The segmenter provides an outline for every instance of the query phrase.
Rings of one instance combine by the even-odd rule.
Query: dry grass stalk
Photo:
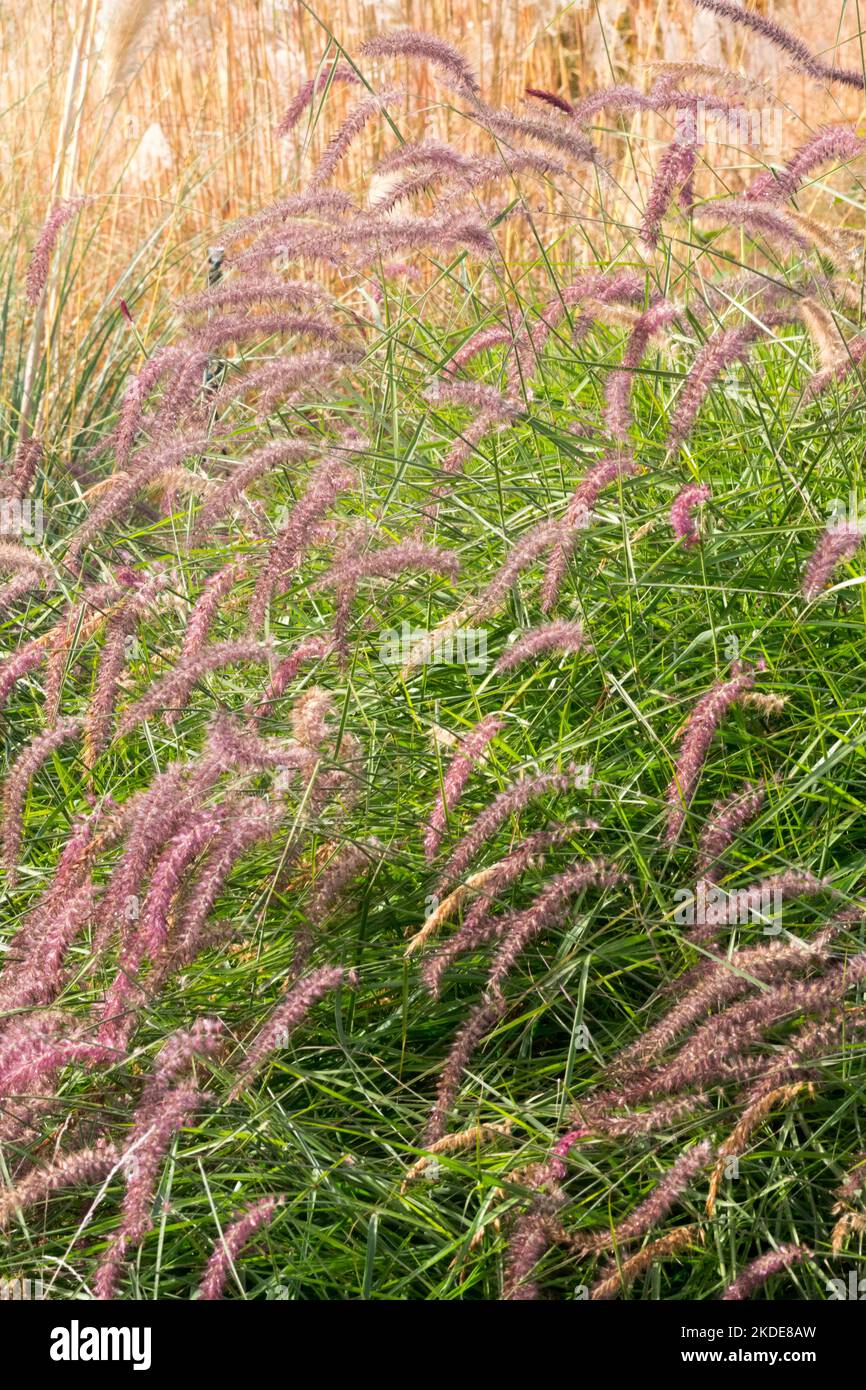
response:
[[[622,1263],[615,1273],[596,1282],[590,1289],[589,1298],[593,1301],[608,1300],[617,1296],[653,1264],[670,1257],[696,1241],[704,1239],[700,1224],[695,1223],[672,1231],[654,1241]]]
[[[404,1192],[409,1184],[424,1173],[438,1155],[462,1151],[491,1141],[496,1138],[510,1135],[512,1128],[511,1122],[507,1121],[502,1123],[492,1123],[476,1125],[459,1132],[446,1134],[429,1146],[426,1152],[406,1171],[399,1191]]]
[[[785,1106],[804,1089],[808,1089],[810,1099],[814,1094],[812,1083],[798,1082],[775,1088],[757,1100],[744,1111],[728,1138],[719,1147],[717,1160],[711,1175],[706,1206],[706,1214],[712,1217],[721,1181],[724,1176],[729,1160],[743,1153],[751,1134],[777,1106]]]

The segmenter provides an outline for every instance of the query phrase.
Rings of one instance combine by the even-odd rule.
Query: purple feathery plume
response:
[[[228,280],[179,301],[176,307],[187,319],[210,313],[215,309],[247,307],[265,303],[285,302],[294,305],[305,304],[325,305],[329,303],[328,296],[322,287],[311,281],[286,278],[280,275],[264,275],[258,277]]]
[[[599,153],[588,138],[579,131],[571,119],[567,122],[545,115],[519,116],[506,109],[495,109],[483,103],[478,103],[477,112],[479,121],[498,136],[518,136],[549,146],[576,162],[601,167]]]
[[[4,707],[15,684],[43,664],[47,654],[45,646],[37,639],[33,639],[0,662],[0,710]]]
[[[153,1068],[142,1093],[142,1102],[147,1104],[162,1097],[169,1086],[186,1076],[194,1062],[214,1057],[223,1047],[225,1040],[225,1026],[219,1018],[203,1017],[194,1021],[188,1029],[178,1029],[168,1037],[154,1060]]]
[[[201,425],[207,412],[201,407],[211,401],[212,391],[203,389],[212,372],[214,365],[211,353],[203,342],[194,342],[176,372],[172,373],[149,423],[153,439],[158,442],[178,433],[180,426],[188,422]],[[218,337],[217,322],[224,326],[231,316],[212,322],[213,337]],[[274,332],[281,331],[274,326]]]
[[[100,1300],[113,1300],[128,1252],[142,1242],[151,1225],[151,1212],[162,1163],[173,1140],[180,1130],[191,1123],[201,1103],[201,1096],[195,1085],[187,1084],[168,1091],[158,1099],[141,1106],[133,1119],[132,1138],[123,1155],[126,1185],[120,1225],[112,1236],[94,1277],[94,1296]]]
[[[482,847],[510,817],[516,815],[534,800],[548,792],[564,792],[586,784],[586,769],[576,767],[564,772],[542,773],[535,776],[523,778],[504,789],[478,816],[466,834],[455,847],[437,883],[436,892],[439,897],[460,877]]]
[[[272,704],[284,694],[305,662],[326,657],[332,649],[332,644],[326,637],[312,636],[299,642],[292,652],[275,668],[260,701],[255,708],[255,713],[259,715],[266,713]]]
[[[330,728],[333,709],[333,694],[313,686],[297,700],[291,709],[291,720],[299,750],[301,775],[307,782],[303,798],[310,815],[319,814],[341,792],[345,806],[353,801],[358,789],[358,769],[362,760],[361,748],[354,736],[344,729],[341,734],[338,726]],[[322,771],[322,764],[336,759],[339,752],[339,762],[326,771]]]
[[[68,891],[57,904],[37,943],[24,941],[24,954],[12,961],[7,958],[0,980],[0,1009],[5,1012],[40,1004],[47,1005],[55,1000],[66,981],[64,961],[68,949],[93,912],[97,896],[96,886],[88,879],[84,884]]]
[[[167,575],[158,572],[120,603],[107,620],[105,644],[99,659],[93,694],[84,727],[84,753],[87,766],[92,767],[109,741],[112,717],[122,674],[126,666],[128,645],[136,630],[140,618],[147,608],[164,589],[168,581]]]
[[[135,934],[135,961],[123,961],[125,974],[131,974],[145,954],[153,959],[162,951],[167,939],[169,914],[173,900],[183,885],[191,866],[225,828],[228,820],[237,815],[237,805],[228,800],[215,808],[200,810],[192,814],[183,828],[168,845],[155,866]]]
[[[694,512],[698,505],[710,497],[710,489],[704,485],[687,485],[678,495],[670,508],[670,522],[675,535],[686,550],[698,544],[701,538],[694,516]]]
[[[283,592],[288,578],[297,568],[315,525],[334,505],[340,495],[358,484],[358,475],[345,458],[363,447],[363,441],[357,440],[353,449],[337,448],[320,461],[312,472],[305,492],[292,508],[283,527],[270,548],[266,562],[259,575],[249,610],[249,631],[254,632],[262,625],[268,604],[275,595]]]
[[[256,315],[252,314],[235,314],[216,317],[197,327],[194,331],[194,340],[198,351],[210,354],[222,348],[229,343],[239,344],[255,338],[261,341],[272,336],[288,334],[312,336],[324,341],[338,341],[340,329],[325,319],[308,312],[299,314],[277,313]]]
[[[540,353],[550,333],[569,309],[589,302],[589,308],[584,310],[575,322],[572,337],[575,342],[583,338],[589,331],[596,318],[605,319],[605,306],[643,305],[645,297],[645,278],[632,271],[625,270],[602,273],[588,272],[581,274],[574,282],[561,288],[557,295],[541,310],[539,322],[532,330],[531,340],[536,356]]]
[[[361,873],[368,869],[375,853],[383,851],[383,845],[374,838],[365,842],[343,844],[331,858],[325,868],[319,873],[306,910],[307,921],[314,927],[321,925],[345,896],[348,889]]]
[[[469,155],[444,141],[428,138],[415,141],[407,141],[384,155],[376,166],[376,173],[386,174],[404,170],[414,170],[425,167],[456,175],[463,174],[470,175],[481,167],[487,168],[486,161],[475,155]],[[500,174],[505,166],[501,162],[499,166]]]
[[[443,474],[451,476],[461,472],[474,451],[492,430],[500,430],[505,426],[500,414],[481,410],[477,416],[461,429],[441,463],[440,468]],[[435,490],[435,497],[445,496],[448,490],[447,485],[441,484]],[[435,519],[435,513],[428,513],[431,520]]]
[[[110,802],[108,812],[103,806],[79,820],[63,849],[52,880],[35,905],[27,914],[8,948],[0,984],[0,1013],[36,1004],[50,1004],[58,996],[69,975],[65,962],[68,950],[80,932],[98,916],[99,889],[90,876],[89,863],[97,847],[110,848],[124,833],[124,813],[117,814]]]
[[[828,126],[821,128],[804,143],[779,172],[767,171],[758,176],[746,190],[744,197],[775,203],[784,201],[797,192],[803,181],[815,168],[831,160],[848,161],[860,154],[866,147],[866,140],[858,136],[851,126]]]
[[[270,1196],[253,1204],[235,1218],[221,1235],[214,1248],[198,1290],[197,1297],[200,1301],[217,1300],[222,1298],[230,1271],[234,1269],[235,1260],[254,1235],[271,1222],[284,1199]]]
[[[508,1301],[534,1301],[540,1299],[541,1291],[536,1279],[532,1278],[533,1272],[550,1244],[548,1226],[565,1201],[564,1193],[554,1185],[536,1195],[529,1210],[515,1221],[509,1241],[503,1285],[503,1300]]]
[[[281,357],[246,372],[238,378],[230,377],[222,392],[231,392],[231,399],[247,398],[252,391],[257,393],[257,413],[262,418],[269,417],[279,405],[288,407],[304,399],[313,384],[327,381],[339,372],[343,366],[358,360],[358,354],[349,350],[319,349],[304,353],[294,353],[289,357]],[[250,463],[259,452],[249,456]]]
[[[658,165],[644,212],[641,229],[641,238],[649,248],[654,248],[657,244],[663,218],[676,194],[690,187],[696,160],[696,146],[694,141],[675,139],[668,147]]]
[[[459,209],[429,216],[380,218],[377,213],[367,233],[362,229],[358,238],[359,252],[363,252],[365,242],[370,250],[365,259],[372,259],[375,254],[392,259],[399,253],[432,246],[439,255],[457,247],[466,246],[482,254],[495,251],[495,243],[486,224],[476,216]]]
[[[476,381],[450,380],[440,379],[427,388],[423,397],[431,404],[452,404],[468,406],[477,410],[476,418],[461,430],[441,465],[442,472],[449,475],[459,472],[472,452],[491,429],[499,429],[511,423],[524,406],[517,398],[504,395],[496,388]],[[436,496],[443,496],[446,488],[436,488]]]
[[[27,300],[31,307],[35,307],[41,298],[47,279],[51,257],[61,230],[88,200],[80,196],[63,200],[55,205],[46,219],[32,252],[26,276],[25,291]]]
[[[660,298],[637,320],[626,345],[621,366],[609,375],[606,391],[605,422],[612,435],[620,441],[626,441],[632,421],[630,402],[635,375],[652,339],[670,324],[681,312],[680,306]]]
[[[206,452],[210,444],[209,436],[200,434],[167,442],[152,450],[143,451],[130,460],[130,471],[114,476],[111,487],[99,500],[89,515],[73,534],[66,556],[66,565],[75,566],[83,550],[111,519],[128,510],[139,493],[160,474]]]
[[[569,556],[579,531],[590,524],[591,510],[602,490],[619,477],[632,476],[637,472],[637,467],[630,455],[622,451],[606,455],[591,466],[569,501],[562,524],[562,538],[553,548],[546,568],[541,597],[541,610],[548,614],[556,604],[567,569]]]
[[[565,654],[591,649],[587,636],[580,624],[574,621],[558,620],[532,627],[520,635],[516,641],[506,649],[494,666],[494,674],[512,670],[525,661],[550,652]]]
[[[148,983],[153,990],[177,968],[191,959],[210,939],[207,919],[234,865],[251,848],[269,839],[278,832],[285,815],[285,808],[283,804],[270,805],[258,799],[250,799],[241,805],[234,819],[228,822],[217,836],[200,872],[184,903],[177,943],[169,954],[156,964],[153,979]],[[276,751],[265,759],[271,766],[292,766],[289,753]]]
[[[590,1250],[619,1249],[624,1245],[639,1238],[658,1224],[665,1217],[693,1180],[710,1161],[713,1151],[709,1141],[702,1141],[683,1152],[645,1200],[612,1231],[601,1232],[596,1236],[589,1235],[585,1243],[580,1232],[576,1232],[576,1244]]]
[[[742,828],[757,816],[765,800],[765,788],[747,783],[744,788],[726,799],[714,802],[705,825],[701,831],[695,872],[698,877],[713,882],[717,872],[715,867]]]
[[[388,261],[414,250],[432,247],[441,255],[455,248],[469,248],[481,254],[495,252],[495,243],[486,224],[477,216],[459,208],[424,216],[385,217],[375,211],[368,215],[359,214],[350,222],[334,226],[306,224],[265,237],[235,259],[234,264],[239,269],[256,268],[279,257],[306,258],[325,261],[342,269],[349,263],[357,268],[383,258]]]
[[[183,917],[178,937],[178,955],[187,957],[206,932],[207,917],[231,871],[246,852],[277,834],[285,815],[285,808],[281,805],[270,806],[260,801],[252,801],[249,806],[244,806],[233,823],[227,824],[215,843],[197,880],[183,906]],[[284,754],[278,766],[283,766],[292,761]],[[275,752],[271,759],[272,766],[281,755]]]
[[[223,601],[246,572],[247,562],[244,557],[236,557],[207,579],[192,609],[185,632],[181,655],[181,660],[194,657],[205,645],[213,623]]]
[[[524,407],[516,400],[507,398],[493,386],[486,386],[477,381],[437,381],[424,392],[424,399],[433,404],[465,404],[477,408],[478,414],[459,434],[442,463],[442,473],[451,474],[459,473],[467,459],[489,431],[511,423],[516,415]],[[442,496],[445,489],[436,487],[436,495]]]
[[[806,1247],[794,1243],[790,1243],[768,1252],[750,1262],[740,1274],[725,1290],[721,1297],[722,1301],[734,1301],[747,1299],[772,1276],[785,1270],[804,1259],[812,1258],[812,1252]],[[702,3],[706,4],[706,0],[695,0],[695,3]]]
[[[100,960],[116,928],[128,930],[131,908],[137,909],[139,889],[160,849],[182,825],[217,781],[224,768],[233,766],[235,761],[216,743],[196,765],[173,763],[124,806],[130,821],[125,849],[108,882],[92,944],[92,955],[95,961]]]
[[[0,570],[12,573],[19,572],[31,573],[39,578],[49,579],[52,574],[52,567],[49,561],[36,550],[26,545],[0,541]]]
[[[274,647],[271,641],[261,642],[246,638],[214,643],[203,647],[192,656],[180,659],[177,665],[157,680],[143,696],[125,708],[118,723],[116,736],[123,737],[145,720],[155,715],[168,716],[170,721],[185,707],[195,684],[206,675],[230,665],[253,663],[271,666],[274,655]]]
[[[573,117],[576,123],[584,126],[597,113],[606,109],[622,112],[637,110],[655,111],[659,109],[656,97],[658,86],[649,95],[628,84],[617,84],[589,94],[576,104],[573,109]]]
[[[815,57],[803,41],[774,21],[755,11],[746,9],[734,0],[691,0],[696,6],[748,28],[777,47],[791,58],[795,67],[814,79],[839,82],[862,91],[864,84],[862,73],[856,70],[843,69],[823,63]]]
[[[827,975],[816,979],[776,985],[756,996],[742,999],[700,1025],[671,1059],[647,1073],[638,1073],[620,1091],[606,1097],[596,1096],[592,1104],[602,1110],[607,1101],[619,1106],[655,1096],[675,1094],[688,1086],[759,1077],[757,1088],[748,1096],[749,1101],[773,1088],[798,1070],[804,1053],[804,1030],[798,1031],[789,1050],[758,1057],[746,1053],[752,1044],[759,1042],[767,1030],[782,1021],[811,1011],[819,1015],[813,1022],[820,1027],[848,990],[860,985],[866,973],[866,954],[840,961]],[[807,1053],[811,1038],[819,1034],[805,1036]]]
[[[242,497],[247,488],[264,476],[289,463],[303,460],[309,456],[310,450],[309,445],[300,440],[288,439],[279,439],[257,449],[240,460],[229,476],[211,490],[195,518],[193,542],[201,542],[211,530],[235,505]]]
[[[661,1101],[644,1110],[630,1112],[624,1115],[613,1115],[595,1120],[592,1128],[594,1134],[614,1139],[637,1139],[661,1130],[668,1130],[707,1104],[707,1093],[697,1092],[684,1097]]]
[[[466,887],[477,888],[478,892],[458,931],[425,962],[422,968],[422,979],[433,997],[438,997],[442,976],[452,961],[465,952],[474,950],[496,936],[504,919],[492,914],[491,909],[507,888],[530,868],[538,868],[545,862],[547,851],[563,843],[580,831],[598,829],[596,821],[566,823],[552,830],[535,832],[525,837],[499,862],[481,871],[468,880]]]
[[[857,336],[844,344],[844,356],[840,356],[839,362],[829,366],[818,372],[811,378],[804,393],[806,399],[811,399],[820,394],[835,382],[839,382],[856,370],[866,353],[866,336]]]
[[[42,441],[34,436],[18,440],[11,468],[7,477],[0,479],[0,492],[3,496],[21,498],[29,493],[39,465],[44,455],[44,447]]]
[[[743,669],[727,681],[717,682],[700,698],[689,716],[682,738],[680,755],[677,761],[674,776],[667,790],[668,812],[666,838],[669,844],[675,843],[685,818],[685,812],[693,797],[705,759],[722,716],[754,683],[756,672],[750,669]],[[758,666],[758,671],[763,669],[762,661]]]
[[[569,115],[574,115],[575,107],[571,102],[557,94],[547,90],[529,87],[524,90],[526,95],[541,101]]]
[[[337,611],[334,623],[334,648],[346,658],[346,633],[351,605],[360,580],[367,578],[393,578],[411,571],[428,571],[449,577],[455,576],[461,564],[455,553],[416,539],[410,539],[378,550],[348,554],[338,559],[332,567],[310,587],[314,590],[327,587],[335,588],[337,596]]]
[[[507,344],[514,345],[514,329],[497,324],[493,324],[473,333],[457,350],[452,357],[449,365],[454,369],[466,367],[467,363],[480,354],[494,347]]]
[[[563,166],[545,155],[529,150],[500,151],[495,157],[466,156],[443,142],[428,140],[407,144],[385,157],[377,167],[377,173],[386,175],[405,168],[411,170],[406,178],[394,182],[379,195],[371,205],[376,212],[387,212],[406,199],[432,190],[439,184],[448,183],[466,193],[492,182],[524,172],[548,175],[564,173]]]
[[[240,218],[223,230],[221,238],[222,246],[229,248],[248,237],[259,235],[274,225],[308,215],[327,217],[336,217],[357,212],[357,206],[346,191],[317,187],[308,187],[284,199],[278,200],[255,213]]]
[[[733,364],[745,361],[752,346],[762,330],[757,323],[748,323],[742,326],[716,331],[701,347],[685,379],[669,429],[666,443],[669,448],[679,448],[688,437],[699,409],[714,382],[721,373]]]
[[[402,57],[429,62],[436,69],[444,83],[452,90],[472,100],[478,97],[480,90],[477,78],[458,50],[441,38],[432,34],[406,29],[373,37],[364,42],[361,48],[362,55],[369,57]]]
[[[235,718],[221,713],[214,720],[210,729],[204,757],[192,767],[195,772],[207,764],[215,765],[221,772],[228,767],[259,772],[264,772],[291,762],[298,752],[295,744],[280,738],[262,738],[251,726],[241,723]]]
[[[353,971],[346,973],[341,967],[321,967],[300,980],[274,1009],[249,1046],[229,1098],[235,1100],[249,1084],[269,1055],[277,1048],[286,1045],[288,1039],[305,1018],[311,1007],[329,991],[337,989],[344,980],[353,987],[357,984],[357,974]]]
[[[165,345],[157,349],[126,387],[114,436],[116,458],[121,467],[125,466],[137,434],[141,427],[144,407],[149,395],[164,377],[178,374],[191,356],[189,348]]]
[[[562,543],[562,528],[560,523],[544,520],[523,533],[511,547],[505,560],[493,577],[477,596],[469,601],[466,606],[469,613],[476,621],[492,616],[507,599],[518,576],[555,543]]]
[[[788,249],[795,249],[806,252],[811,251],[812,243],[808,236],[797,228],[785,214],[762,200],[744,198],[727,198],[704,204],[693,210],[693,216],[697,219],[722,222],[726,227],[740,227],[751,235],[760,234]]]
[[[3,862],[10,888],[17,882],[18,862],[23,833],[22,820],[25,800],[31,779],[48,757],[66,741],[81,736],[83,721],[79,718],[63,718],[53,727],[35,736],[19,755],[8,773],[3,792],[0,834],[3,844]]]
[[[638,1040],[617,1055],[612,1068],[619,1077],[638,1070],[663,1052],[689,1027],[712,1011],[748,993],[754,983],[768,984],[816,964],[820,966],[829,959],[829,949],[840,928],[840,923],[831,923],[810,941],[774,941],[756,946],[740,948],[728,959],[707,958],[696,982],[663,1018],[646,1030]]]
[[[607,888],[622,882],[624,876],[601,860],[590,860],[567,869],[544,885],[530,905],[505,915],[497,924],[497,932],[502,941],[494,958],[487,982],[488,997],[499,1001],[503,982],[522,952],[545,929],[558,924],[568,903],[588,887]]]
[[[120,1224],[110,1240],[97,1269],[94,1281],[94,1295],[101,1300],[113,1300],[124,1263],[130,1251],[139,1245],[151,1227],[153,1203],[162,1164],[169,1147],[177,1133],[192,1121],[202,1102],[202,1096],[196,1084],[183,1078],[195,1059],[209,1057],[223,1045],[223,1029],[219,1020],[200,1020],[188,1030],[182,1030],[170,1037],[157,1058],[132,1121],[130,1141],[123,1150],[122,1162],[126,1184]]]
[[[0,613],[5,611],[21,598],[32,590],[38,588],[44,579],[41,572],[34,568],[25,570],[21,570],[6,583],[0,587]]]
[[[214,810],[199,810],[192,814],[161,855],[156,865],[138,923],[121,946],[119,971],[107,992],[101,1008],[100,1039],[120,1049],[135,1024],[135,1011],[153,989],[155,981],[150,979],[145,986],[138,977],[145,958],[157,963],[163,957],[167,943],[169,914],[173,901],[184,886],[191,866],[227,828],[234,837],[238,834],[239,818],[244,812],[241,804],[228,800]]]
[[[818,597],[828,584],[837,566],[854,555],[863,543],[864,533],[860,526],[855,523],[839,522],[830,525],[823,534],[805,567],[801,587],[802,595],[809,602]]]
[[[757,1059],[757,1064],[742,1065],[741,1075],[757,1078],[745,1095],[747,1105],[753,1103],[778,1085],[804,1074],[815,1077],[815,1070],[805,1067],[808,1060],[824,1056],[834,1049],[843,1050],[866,1025],[866,1016],[858,1009],[835,1011],[830,1018],[820,1017],[811,1021],[795,1032],[791,1045],[780,1054],[776,1050]]]
[[[333,82],[360,85],[361,80],[354,70],[346,63],[335,60],[314,78],[308,80],[302,85],[281,119],[276,128],[276,134],[281,137],[290,133],[295,127],[303,114],[309,107],[317,94],[328,89]]]
[[[24,1092],[37,1080],[56,1073],[65,1066],[77,1063],[83,1065],[115,1059],[113,1053],[72,1022],[69,1015],[56,1011],[15,1016],[5,1030],[0,1045],[0,1090],[5,1095]]]
[[[365,842],[343,844],[331,857],[325,867],[317,875],[305,913],[305,921],[296,938],[292,962],[292,976],[297,979],[305,967],[314,946],[316,933],[337,906],[343,902],[351,886],[360,875],[368,870],[375,856],[384,853],[384,846],[374,837]]]
[[[329,732],[329,721],[333,713],[333,693],[320,687],[311,687],[294,704],[291,711],[292,728],[297,741],[302,747],[318,754],[327,743]]]
[[[90,637],[94,635],[110,620],[118,605],[122,605],[133,587],[141,584],[142,575],[122,566],[115,581],[87,586],[81,591],[77,601],[68,606],[64,616],[39,643],[45,648],[45,669],[43,680],[45,722],[52,725],[59,715],[64,682],[70,657]]]
[[[105,1139],[99,1139],[94,1146],[62,1154],[46,1167],[31,1169],[16,1186],[0,1194],[0,1229],[5,1228],[12,1216],[27,1208],[44,1202],[56,1192],[79,1187],[102,1180],[119,1164],[120,1154],[116,1145]]]
[[[424,1142],[427,1147],[439,1140],[446,1131],[448,1114],[454,1102],[465,1069],[480,1043],[501,1016],[502,1010],[500,1004],[484,999],[474,1006],[465,1022],[458,1031],[439,1078],[436,1097],[425,1132]]]
[[[433,861],[446,827],[447,816],[452,812],[460,797],[474,767],[489,745],[502,728],[502,721],[498,716],[489,715],[479,721],[462,740],[459,750],[451,761],[442,781],[442,786],[430,815],[424,838],[424,848],[427,861]]]
[[[374,93],[368,95],[359,101],[342,123],[330,141],[326,151],[315,170],[311,181],[314,186],[326,183],[333,175],[340,161],[357,136],[361,133],[367,123],[375,114],[385,112],[387,106],[401,99],[404,95],[403,88],[393,88],[380,94]]]
[[[456,404],[470,407],[499,419],[504,423],[511,423],[518,412],[523,408],[521,402],[515,398],[506,397],[494,387],[475,381],[440,379],[431,384],[424,392],[424,397],[430,404]]]

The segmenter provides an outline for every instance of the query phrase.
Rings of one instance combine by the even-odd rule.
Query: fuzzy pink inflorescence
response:
[[[710,496],[710,489],[703,485],[688,485],[678,495],[671,506],[670,515],[671,525],[675,535],[685,549],[699,544],[700,534],[694,518],[694,510]]]
[[[441,790],[432,809],[424,837],[425,855],[429,863],[434,858],[446,828],[447,816],[452,812],[460,797],[473,768],[502,727],[502,720],[497,716],[491,715],[480,720],[466,735],[459,750],[452,759],[444,776]]]
[[[774,20],[755,10],[749,9],[733,0],[691,0],[696,6],[751,30],[778,48],[791,59],[794,67],[814,79],[841,83],[862,91],[864,84],[862,72],[858,69],[843,69],[823,62],[814,55],[805,42]]]
[[[75,197],[59,201],[50,212],[41,230],[32,253],[27,272],[25,289],[28,302],[33,308],[37,305],[42,295],[47,280],[51,257],[61,230],[75,215],[87,201],[85,197]]]
[[[357,975],[351,971],[347,973],[341,967],[321,967],[300,980],[274,1009],[270,1016],[249,1045],[231,1092],[231,1099],[237,1098],[248,1085],[271,1053],[280,1046],[284,1046],[290,1036],[305,1018],[311,1007],[329,991],[338,989],[344,980],[353,987],[357,982]]]
[[[675,842],[684,821],[686,809],[692,800],[703,765],[719,723],[727,709],[738,701],[754,685],[755,671],[746,669],[740,671],[727,681],[717,683],[697,702],[688,719],[683,735],[680,753],[676,763],[675,774],[667,790],[668,812],[666,837],[669,843]]]
[[[221,1300],[236,1258],[255,1235],[270,1223],[284,1199],[270,1196],[253,1204],[237,1216],[221,1235],[214,1248],[198,1290],[197,1296],[200,1301]]]
[[[529,629],[519,636],[515,642],[509,646],[493,667],[496,674],[512,670],[523,662],[548,653],[569,654],[592,649],[583,627],[575,621],[557,620]]]
[[[746,191],[745,197],[772,202],[783,202],[796,193],[803,181],[814,169],[830,160],[848,161],[854,158],[866,149],[866,140],[858,136],[851,126],[824,126],[799,147],[787,164],[778,172],[767,171],[757,177]]]
[[[725,1290],[721,1296],[723,1301],[737,1301],[747,1299],[771,1277],[790,1268],[794,1264],[811,1257],[811,1252],[806,1246],[790,1243],[762,1255],[753,1260]]]
[[[364,55],[371,57],[400,57],[429,62],[438,71],[444,83],[460,94],[472,98],[478,97],[479,89],[477,78],[459,51],[439,36],[409,29],[376,36],[366,41],[361,50]]]
[[[837,522],[828,527],[821,537],[804,570],[801,589],[804,598],[810,601],[818,597],[828,584],[837,566],[854,555],[863,543],[864,535],[862,527],[854,523]]]

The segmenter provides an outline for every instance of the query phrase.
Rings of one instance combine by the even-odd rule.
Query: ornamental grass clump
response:
[[[540,39],[510,105],[507,84],[439,34],[385,28],[355,47],[330,41],[286,84],[268,77],[271,132],[252,122],[281,184],[267,205],[223,184],[219,161],[177,200],[94,186],[76,138],[58,149],[51,197],[34,196],[3,257],[0,701],[4,742],[0,983],[0,1272],[51,1271],[59,1290],[76,1298],[473,1298],[708,1299],[824,1297],[823,1267],[863,1230],[863,1149],[855,1108],[866,1035],[859,717],[864,682],[859,433],[863,352],[861,75],[765,15],[729,0],[694,0],[720,35],[720,65],[685,52],[643,71],[620,34],[611,87],[547,69]],[[736,121],[773,104],[775,53],[824,107],[807,138],[759,148]],[[227,224],[186,238],[187,209],[211,179]],[[121,268],[115,239],[156,206],[176,208]],[[744,74],[723,65],[734,32],[764,41],[744,50]],[[730,159],[701,124],[708,108],[729,125]]]

